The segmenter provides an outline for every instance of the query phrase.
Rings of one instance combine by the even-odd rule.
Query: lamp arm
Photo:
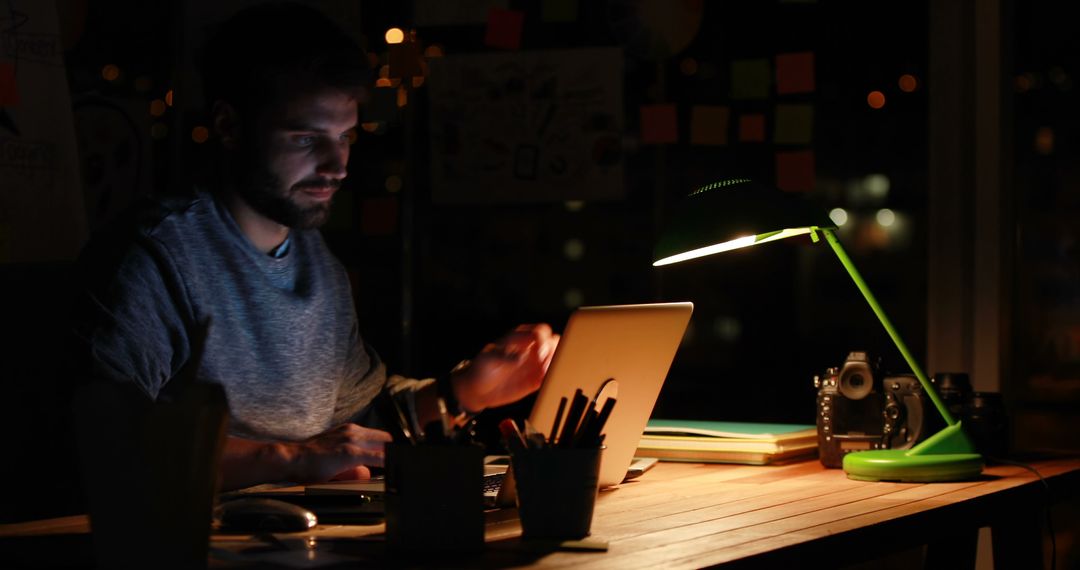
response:
[[[921,384],[923,388],[945,421],[950,426],[956,425],[957,421],[952,416],[925,374],[912,355],[856,268],[835,236],[831,229],[823,228],[812,228],[812,232],[821,232],[873,310]]]

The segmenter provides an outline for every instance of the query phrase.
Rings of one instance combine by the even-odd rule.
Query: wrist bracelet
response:
[[[446,405],[448,411],[459,424],[480,413],[470,411],[461,406],[453,390],[452,378],[454,374],[467,368],[472,362],[468,360],[463,360],[447,373],[439,376],[436,380],[436,387],[438,396],[443,400]]]

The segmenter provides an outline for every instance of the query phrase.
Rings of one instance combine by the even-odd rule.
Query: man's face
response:
[[[241,177],[238,183],[238,194],[256,211],[275,222],[292,228],[305,229],[319,227],[327,220],[332,199],[345,177],[351,141],[357,121],[357,100],[349,94],[333,89],[324,89],[291,99],[288,103],[267,108],[249,128],[252,134],[245,149]]]

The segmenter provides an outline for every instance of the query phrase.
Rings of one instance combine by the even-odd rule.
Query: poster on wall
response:
[[[621,143],[623,128],[622,87],[622,51],[617,48],[595,48],[591,49],[453,55],[431,60],[428,82],[432,198],[437,203],[532,203],[573,200],[612,200],[624,196]]]
[[[0,2],[0,158],[0,262],[24,263],[69,260],[76,256],[86,237],[87,227],[75,141],[71,103],[63,58],[63,49],[54,2]]]

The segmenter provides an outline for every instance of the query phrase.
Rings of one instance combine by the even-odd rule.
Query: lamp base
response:
[[[878,450],[855,452],[844,455],[843,469],[850,479],[865,481],[939,482],[971,479],[980,475],[984,464],[982,456],[974,451],[974,447],[957,423],[945,428],[911,449],[903,450]]]

